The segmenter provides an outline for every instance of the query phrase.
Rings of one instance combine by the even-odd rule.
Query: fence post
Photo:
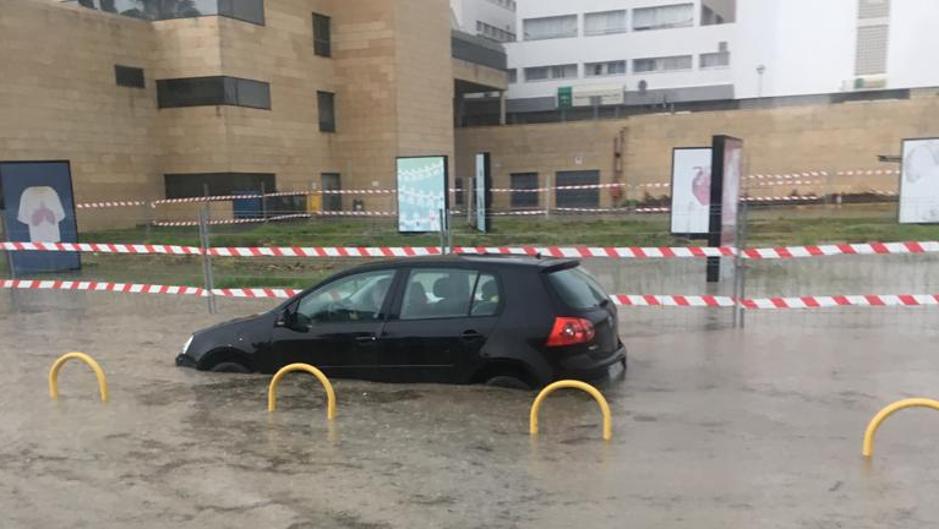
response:
[[[439,223],[440,245],[440,254],[447,254],[446,245],[446,237],[444,219],[445,209],[439,209]]]
[[[738,228],[736,250],[736,254],[734,258],[735,267],[734,280],[734,327],[745,328],[745,310],[742,304],[742,300],[746,294],[746,272],[748,265],[742,254],[742,250],[748,247],[747,239],[748,231],[748,201],[741,201],[738,210],[738,217],[737,224]]]
[[[266,187],[263,181],[260,183],[261,187],[261,217],[266,224],[268,218],[267,211],[267,202]]]
[[[6,259],[9,271],[9,279],[16,279],[15,271],[12,260],[12,253],[9,251],[4,251],[4,258]],[[0,240],[7,241],[8,239],[6,232],[5,221],[5,209],[0,209]]]
[[[547,219],[550,215],[551,203],[552,194],[551,177],[550,173],[545,173],[545,187],[544,185],[545,194],[544,202],[545,208],[545,216]]]
[[[208,309],[210,314],[215,314],[217,310],[216,302],[213,291],[214,287],[214,280],[212,271],[211,258],[208,252],[209,244],[209,219],[208,202],[204,202],[199,211],[199,226],[200,244],[202,259],[204,282],[204,286],[207,296]]]
[[[467,225],[472,225],[472,208],[475,204],[475,177],[469,177],[464,180],[464,184],[462,192],[464,209],[466,210],[466,221]]]

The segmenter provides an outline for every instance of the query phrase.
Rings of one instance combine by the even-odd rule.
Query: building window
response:
[[[566,15],[564,16],[559,16],[525,19],[523,22],[524,40],[537,40],[559,38],[578,37],[578,24],[577,15]]]
[[[517,83],[517,69],[513,68],[507,70],[507,75],[508,83]]]
[[[322,205],[323,211],[342,211],[342,194],[337,192],[342,190],[341,179],[340,173],[321,173],[321,183],[323,192]],[[329,191],[333,191],[333,193],[326,193]]]
[[[264,8],[263,0],[218,0],[218,14],[224,16],[260,25],[265,25]],[[164,4],[173,4],[175,3],[184,4],[188,2],[161,2]],[[197,4],[206,2],[206,0],[194,2]]]
[[[720,51],[720,52],[700,54],[699,61],[700,59],[700,68],[704,69],[713,68],[719,68],[728,67],[730,64],[730,53],[727,51]]]
[[[577,64],[559,65],[534,67],[524,68],[525,81],[555,80],[553,79],[570,79],[577,78]]]
[[[855,65],[855,75],[873,75],[886,73],[887,59],[888,37],[889,30],[888,25],[872,25],[857,27],[857,41]]]
[[[481,21],[477,21],[476,24],[477,35],[499,42],[514,42],[516,39],[516,35],[510,31],[504,30]]]
[[[736,8],[736,0],[702,0],[701,9],[701,19],[700,24],[703,26],[712,25],[716,25],[735,22]]]
[[[694,4],[689,3],[685,4],[680,4],[634,9],[632,19],[633,30],[637,31],[684,27],[688,27],[694,25]]]
[[[626,60],[620,60],[618,61],[613,61],[589,63],[585,63],[585,77],[609,76],[614,75],[622,75],[626,73]]]
[[[265,21],[263,0],[187,0],[165,1],[143,0],[130,1],[126,0],[79,0],[79,4],[85,7],[145,20],[162,20],[217,15],[236,19],[264,26]]]
[[[199,106],[230,105],[270,110],[271,106],[270,85],[266,82],[223,76],[157,80],[157,96],[159,108],[169,108]]]
[[[505,8],[513,12],[515,12],[517,8],[516,0],[487,0],[491,3]]]
[[[633,73],[648,73],[659,72],[688,70],[692,69],[693,57],[690,55],[677,56],[637,59],[633,60]]]
[[[539,197],[540,191],[522,191],[525,190],[538,190],[538,173],[514,173],[510,175],[510,186],[513,190],[510,195],[510,205],[514,208],[536,208],[539,203]]]
[[[316,55],[324,57],[331,57],[331,21],[330,17],[321,14],[313,13],[313,24],[314,46],[314,51]]]
[[[271,193],[276,191],[276,179],[274,174],[264,173],[188,173],[184,174],[168,174],[164,175],[166,198],[183,198],[208,196],[224,196],[238,194],[259,193]]]
[[[137,88],[145,88],[144,71],[142,68],[118,65],[114,65],[116,85],[121,86]]]
[[[858,19],[880,18],[889,17],[890,11],[890,0],[858,0]]]
[[[622,33],[627,32],[626,17],[626,10],[614,10],[610,11],[587,13],[584,16],[584,35],[589,36]]]
[[[335,94],[331,92],[317,91],[317,104],[319,119],[319,130],[322,132],[336,132],[335,111]]]

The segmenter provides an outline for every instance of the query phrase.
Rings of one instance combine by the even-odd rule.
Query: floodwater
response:
[[[600,414],[589,397],[562,391],[548,399],[542,411],[540,438],[527,435],[531,393],[478,387],[382,384],[337,380],[338,418],[329,425],[321,389],[310,376],[293,374],[282,383],[278,412],[266,412],[267,376],[211,374],[173,367],[173,358],[193,328],[271,306],[274,302],[222,301],[223,315],[208,316],[203,299],[103,293],[0,291],[0,386],[0,526],[7,528],[220,528],[237,527],[306,528],[661,527],[666,528],[939,527],[939,450],[939,415],[931,410],[904,410],[887,421],[878,436],[873,461],[865,462],[859,454],[864,426],[877,410],[893,400],[913,396],[937,397],[939,378],[934,329],[920,328],[902,332],[885,327],[840,326],[809,332],[797,325],[756,325],[743,331],[693,326],[659,333],[633,320],[631,309],[621,309],[624,337],[630,352],[629,372],[600,385],[613,410],[614,438],[607,444],[600,439]],[[81,364],[67,364],[60,375],[61,399],[50,401],[46,384],[47,369],[58,355],[76,349],[97,357],[110,378],[111,403],[98,403],[93,375]],[[658,322],[672,314],[703,309],[659,309]]]

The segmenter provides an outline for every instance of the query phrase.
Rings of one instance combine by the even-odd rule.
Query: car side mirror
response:
[[[306,332],[311,329],[306,317],[292,310],[288,307],[281,312],[274,324],[275,327],[283,327],[295,331],[302,332]]]

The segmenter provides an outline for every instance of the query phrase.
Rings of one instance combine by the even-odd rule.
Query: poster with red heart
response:
[[[671,184],[672,193],[671,202],[671,234],[690,237],[706,237],[709,230],[712,152],[710,147],[673,148]]]

